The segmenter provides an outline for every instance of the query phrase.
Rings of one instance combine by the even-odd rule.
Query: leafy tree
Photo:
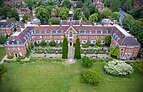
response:
[[[119,21],[120,14],[118,13],[120,12],[113,12],[111,15],[112,19],[113,17],[114,19]]]
[[[90,10],[86,8],[87,9],[85,9],[83,14],[84,14],[86,18],[89,18],[90,14]]]
[[[133,24],[134,20],[134,18],[130,15],[128,15],[124,17],[122,21],[122,23],[123,27],[127,30],[129,30]]]
[[[68,19],[68,15],[69,9],[67,8],[65,8],[59,13],[62,20],[67,20]]]
[[[100,13],[103,18],[108,18],[108,15],[109,17],[112,13],[112,12],[109,8],[104,8]]]
[[[74,18],[75,20],[79,20],[81,17],[81,10],[82,9],[78,8],[74,11]]]
[[[2,73],[3,75],[7,70],[5,66],[1,64],[0,65],[0,81],[2,77]]]
[[[47,23],[48,21],[48,15],[49,17],[48,11],[42,6],[40,6],[36,8],[36,12],[35,13],[37,18],[40,19],[41,23],[44,24],[42,23]]]
[[[78,38],[77,37],[75,47],[75,51],[74,58],[77,59],[81,59],[80,46],[80,39]]]
[[[128,12],[136,19],[143,18],[143,12],[142,8],[138,7],[136,7],[132,9]]]
[[[53,17],[49,19],[49,23],[50,21],[52,25],[59,25],[60,23],[60,19],[55,17]]]
[[[82,8],[83,3],[81,2],[83,1],[78,1],[76,7],[78,8]]]
[[[36,7],[37,5],[37,1],[35,0],[24,0],[24,2],[25,2],[27,7]]]
[[[105,40],[105,44],[108,46],[110,46],[111,42],[111,36],[109,35],[107,36],[106,36]]]
[[[27,19],[31,17],[31,16],[27,14],[26,14],[22,17],[24,18],[20,21],[25,22],[27,20],[29,20]]]
[[[4,44],[6,41],[6,37],[2,36],[0,36],[0,44]]]
[[[98,21],[98,15],[99,14],[95,13],[91,15],[90,14],[89,21],[93,22]]]
[[[114,11],[119,11],[119,9],[121,6],[121,1],[119,0],[112,0],[111,4],[110,5],[110,9]]]
[[[84,83],[87,83],[93,85],[97,85],[99,82],[99,78],[100,78],[98,73],[94,72],[96,71],[87,70],[83,70],[81,73],[80,77],[80,81]]]
[[[68,57],[68,42],[66,36],[63,41],[62,48],[62,57],[63,59],[67,59]]]
[[[73,5],[69,0],[65,0],[62,2],[62,6],[63,6],[67,8],[71,8],[72,5],[73,7]]]
[[[89,68],[90,67],[93,65],[92,60],[89,59],[91,58],[84,56],[81,60],[81,64],[85,67]]]
[[[0,0],[0,6],[3,5],[4,1],[5,0]]]
[[[90,4],[88,7],[88,8],[90,11],[90,15],[95,13],[95,5],[94,4]]]
[[[81,17],[84,22],[88,21],[87,20],[87,19],[84,14],[81,14]]]
[[[119,48],[120,47],[116,46],[112,48],[110,48],[110,56],[115,58],[119,58],[120,57],[120,53]]]

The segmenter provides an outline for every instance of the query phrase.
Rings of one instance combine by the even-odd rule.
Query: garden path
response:
[[[69,46],[68,49],[68,62],[71,64],[75,62],[74,59],[74,47],[73,46]]]

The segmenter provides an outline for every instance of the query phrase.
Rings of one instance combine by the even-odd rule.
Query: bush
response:
[[[132,68],[133,67],[128,64],[122,61],[112,61],[107,63],[104,65],[104,68],[105,72],[111,75],[116,76],[130,76],[133,72],[134,69]]]
[[[4,73],[6,72],[6,67],[4,65],[0,64],[0,76]]]
[[[82,45],[83,48],[88,48],[90,46],[90,42],[86,42],[88,43]]]
[[[83,70],[81,73],[80,77],[80,81],[83,83],[87,83],[93,85],[97,85],[99,82],[99,74],[93,71],[87,70]]]
[[[136,62],[136,66],[139,71],[143,73],[143,60],[138,61],[140,62]]]
[[[46,42],[42,42],[38,45],[42,46],[46,46],[48,44]]]
[[[8,59],[13,59],[14,56],[8,56]]]
[[[52,41],[48,44],[52,47],[56,46],[56,42],[54,41]]]
[[[81,59],[81,62],[83,66],[88,68],[92,66],[93,65],[92,60],[88,59],[90,58],[85,56]]]

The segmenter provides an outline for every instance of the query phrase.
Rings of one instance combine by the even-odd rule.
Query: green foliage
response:
[[[88,57],[84,56],[81,60],[82,67],[83,66],[88,68],[91,67],[93,65],[92,60]]]
[[[90,46],[90,42],[88,41],[87,43],[82,45],[83,48],[88,48]]]
[[[95,13],[91,15],[90,14],[89,21],[94,22],[96,21],[97,23],[98,19],[98,15],[99,14]]]
[[[101,46],[101,40],[97,40],[96,43],[97,46]]]
[[[113,12],[111,15],[112,18],[118,21],[119,21],[119,18],[120,16],[119,12]]]
[[[87,19],[84,14],[81,14],[81,17],[84,22],[88,21],[87,20]]]
[[[84,70],[81,72],[80,79],[81,82],[93,85],[97,85],[99,82],[99,74],[94,71],[88,70]]]
[[[8,56],[8,59],[13,59],[14,56]]]
[[[78,37],[76,40],[75,48],[74,59],[81,59],[80,46],[80,39]]]
[[[112,0],[111,4],[110,5],[110,9],[114,11],[119,11],[119,9],[121,6],[121,1],[119,0]]]
[[[22,17],[24,18],[20,21],[25,22],[27,20],[29,20],[27,19],[31,17],[31,16],[27,14],[26,14]]]
[[[7,70],[5,66],[1,64],[0,65],[0,75],[1,77],[3,73],[4,74]]]
[[[109,17],[112,13],[112,12],[109,8],[104,8],[100,13],[103,18],[108,18],[108,15]]]
[[[50,21],[52,25],[59,25],[60,23],[60,19],[55,17],[53,17],[49,19],[49,23]]]
[[[73,5],[69,0],[65,0],[62,2],[62,6],[67,8],[71,8]]]
[[[5,43],[7,38],[3,36],[0,36],[0,44],[4,44]]]
[[[109,35],[107,36],[106,36],[105,40],[105,44],[108,46],[110,46],[111,42],[111,36]]]
[[[15,9],[11,9],[9,6],[5,5],[4,5],[1,7],[0,8],[1,13],[0,11],[0,16],[2,19],[6,19],[8,16],[9,19],[13,18],[18,21],[19,21],[19,16],[16,10]]]
[[[143,73],[143,60],[139,60],[141,61],[135,63],[138,70]]]
[[[116,76],[128,76],[132,74],[133,74],[134,69],[128,64],[122,61],[113,61],[106,63],[104,66],[104,68],[105,72],[111,75]]]
[[[110,48],[110,56],[114,58],[119,58],[120,57],[120,53],[119,48],[120,47],[116,46],[112,48]]]
[[[67,59],[68,57],[68,41],[66,37],[65,37],[63,41],[62,48],[62,57],[63,59]]]
[[[43,41],[38,45],[41,46],[47,46],[47,43]]]
[[[90,10],[86,8],[84,11],[84,13],[83,13],[87,19],[89,18],[90,14]]]
[[[78,1],[76,7],[78,8],[82,8],[83,4],[82,1]]]
[[[39,21],[43,24],[44,23],[48,23],[48,20],[50,15],[48,10],[43,6],[40,6],[36,8],[36,12],[35,13],[37,18],[41,20]]]
[[[55,41],[51,41],[49,44],[49,46],[53,47],[57,45]]]
[[[60,16],[62,20],[67,20],[68,19],[68,15],[69,9],[68,8],[64,8],[63,10],[59,12],[59,16]]]
[[[90,11],[90,15],[95,13],[95,8],[96,10],[95,5],[96,4],[91,3],[93,4],[89,4],[88,8]]]
[[[75,8],[74,15],[74,20],[79,20],[81,17],[81,11],[83,11],[79,8],[77,8],[76,10]]]

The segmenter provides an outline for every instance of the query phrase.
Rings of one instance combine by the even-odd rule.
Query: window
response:
[[[15,50],[14,46],[13,49],[14,50]]]
[[[82,33],[81,32],[81,30],[78,30],[78,34]]]
[[[18,49],[19,50],[20,50],[19,46]]]
[[[49,37],[52,38],[52,36]]]
[[[102,38],[102,36],[100,36],[100,41]]]
[[[58,30],[56,30],[56,33],[58,33]]]
[[[39,30],[39,34],[40,33],[43,31]]]
[[[58,39],[58,35],[57,34],[56,39]]]
[[[50,30],[50,33],[52,33],[52,30]]]
[[[84,39],[86,39],[86,36],[84,36]]]
[[[86,33],[86,30],[84,30],[84,33]]]
[[[47,30],[45,30],[44,32],[46,35],[47,31]]]
[[[34,30],[34,33],[36,33],[36,30]]]
[[[64,30],[61,30],[61,33],[64,33]]]
[[[109,32],[109,30],[106,30],[107,35]]]
[[[9,46],[7,49],[10,50]]]
[[[73,37],[73,33],[71,32],[69,33],[70,37]]]
[[[19,44],[19,41],[17,41],[17,44]]]
[[[42,38],[42,36],[39,37]]]
[[[89,30],[90,35],[92,32],[92,30]]]
[[[95,33],[98,33],[98,30],[95,30]]]
[[[101,30],[100,33],[103,34],[103,30]]]

